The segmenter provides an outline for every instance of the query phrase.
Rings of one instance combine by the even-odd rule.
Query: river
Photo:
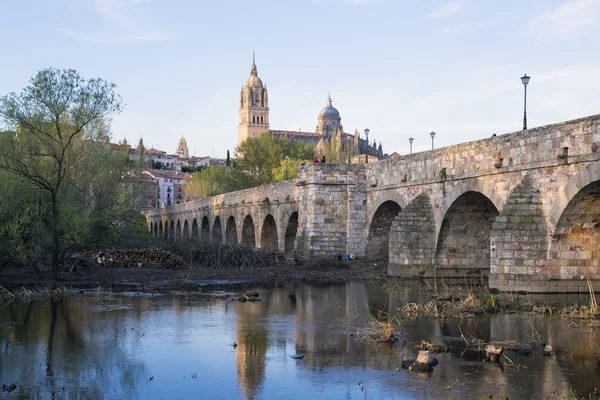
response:
[[[196,293],[167,292],[158,294],[98,289],[75,291],[63,300],[0,303],[0,385],[17,385],[13,393],[0,392],[0,398],[63,399],[445,399],[588,398],[600,384],[600,332],[584,327],[572,328],[558,316],[491,315],[444,322],[426,319],[402,323],[406,341],[394,345],[358,342],[353,334],[378,310],[394,310],[408,302],[428,300],[430,294],[415,281],[403,283],[397,292],[386,294],[376,284],[361,282],[343,284],[205,285]],[[550,357],[535,352],[528,356],[507,351],[502,366],[483,362],[456,349],[435,355],[440,364],[430,373],[420,373],[399,369],[402,355],[416,355],[414,344],[421,340],[448,345],[447,339],[462,336],[475,337],[488,341],[516,340],[522,342],[538,340],[551,344],[559,353]],[[243,302],[228,298],[258,291],[260,302]],[[548,300],[581,301],[586,299],[545,296]]]

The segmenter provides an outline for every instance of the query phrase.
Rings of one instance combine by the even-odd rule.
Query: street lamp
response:
[[[288,178],[288,160],[289,156],[287,154],[285,157],[285,167],[284,176],[284,180],[287,180]]]
[[[415,138],[411,137],[409,138],[410,148],[410,154],[412,154],[412,147],[414,139]]]
[[[433,130],[430,134],[432,142],[432,151],[434,148],[434,138],[436,134]]]
[[[524,87],[524,111],[523,126],[523,130],[527,130],[527,125],[526,106],[526,95],[527,91],[526,91],[528,83],[529,83],[530,77],[525,74],[520,78]]]
[[[364,131],[366,138],[367,145],[366,154],[366,163],[368,163],[369,144],[368,136],[370,131],[370,129],[369,128],[365,128]]]

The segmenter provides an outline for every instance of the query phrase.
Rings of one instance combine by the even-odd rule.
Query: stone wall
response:
[[[198,235],[206,241],[207,233],[217,241],[238,242],[288,251],[292,248],[308,256],[331,256],[337,254],[389,258],[389,274],[401,275],[489,277],[490,286],[504,290],[549,291],[577,291],[586,289],[586,276],[600,286],[600,115],[580,119],[362,165],[328,164],[311,164],[298,169],[298,178],[294,180],[214,197],[150,212],[148,218],[150,229],[167,237]]]

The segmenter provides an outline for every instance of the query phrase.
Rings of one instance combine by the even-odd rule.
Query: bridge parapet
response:
[[[328,164],[311,164],[298,168],[298,179],[226,194],[148,212],[149,227],[159,236],[175,238],[205,231],[216,242],[238,241],[255,246],[289,251],[294,249],[308,256],[316,256],[354,253],[357,257],[384,258],[389,260],[388,272],[393,275],[452,276],[474,276],[489,280],[490,286],[505,290],[546,291],[587,291],[586,276],[600,289],[600,114],[581,119],[493,137],[364,165]]]

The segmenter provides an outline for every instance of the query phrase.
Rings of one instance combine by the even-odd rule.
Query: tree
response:
[[[0,117],[8,127],[16,127],[16,133],[2,135],[0,146],[0,169],[15,175],[19,183],[27,183],[31,191],[37,191],[48,205],[42,219],[46,221],[50,239],[49,248],[52,255],[52,272],[57,273],[67,254],[89,237],[91,226],[114,225],[113,211],[125,204],[119,183],[127,161],[117,152],[110,152],[105,143],[105,124],[107,116],[122,109],[121,99],[114,91],[116,85],[98,78],[84,79],[75,71],[50,68],[40,71],[19,94],[11,93],[0,99]]]
[[[227,150],[226,161],[226,166],[229,167],[231,166],[230,152],[231,151]]]
[[[286,155],[289,157],[288,162],[288,167],[299,164],[303,161],[311,163],[314,156],[314,147],[312,144],[296,141],[289,141],[284,137],[274,136],[268,133],[264,133],[255,138],[249,138],[242,142],[236,149],[239,166],[248,177],[250,182],[254,185],[261,185],[275,182],[284,178],[279,178],[278,170],[280,170]]]
[[[246,174],[241,170],[237,168],[230,168],[219,166],[211,166],[193,174],[191,181],[184,186],[186,199],[193,199],[202,198],[252,187]]]
[[[140,139],[137,146],[135,150],[135,153],[138,159],[138,163],[137,163],[139,168],[143,169],[147,168],[148,164],[146,157],[146,151],[143,143],[143,139],[141,137]]]
[[[152,160],[152,166],[151,164],[152,169],[164,169],[165,166],[163,162]]]

